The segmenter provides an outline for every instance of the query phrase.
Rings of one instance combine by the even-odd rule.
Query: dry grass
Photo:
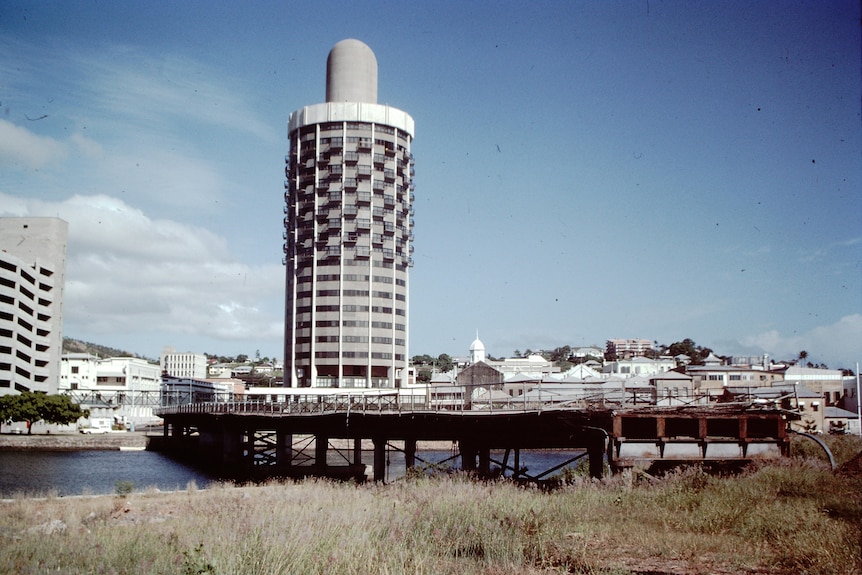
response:
[[[0,504],[0,573],[175,574],[269,575],[292,573],[382,574],[579,573],[602,575],[644,573],[728,574],[733,573],[808,574],[861,573],[862,482],[858,476],[836,476],[818,461],[792,460],[756,467],[735,478],[715,478],[691,469],[651,483],[631,484],[618,477],[599,482],[583,479],[550,493],[505,483],[480,483],[464,477],[415,478],[387,486],[342,484],[322,481],[243,487],[215,486],[176,493],[136,492],[123,496],[29,499],[22,498]]]

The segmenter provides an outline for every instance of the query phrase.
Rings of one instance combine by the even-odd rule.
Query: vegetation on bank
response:
[[[430,478],[414,476],[392,485],[360,485],[319,481],[232,488],[218,485],[201,492],[193,487],[178,493],[134,492],[127,483],[118,484],[115,497],[18,499],[0,504],[0,572],[24,574],[47,573],[202,574],[261,575],[291,573],[361,574],[390,573],[462,574],[511,573],[519,574],[572,573],[601,575],[647,573],[727,574],[734,573],[781,574],[862,573],[862,464],[858,455],[835,474],[819,460],[797,458],[755,465],[736,477],[712,477],[694,468],[649,481],[630,482],[618,476],[600,482],[582,478],[550,492],[505,482],[478,482],[461,475]]]
[[[80,405],[72,403],[70,397],[65,395],[52,395],[36,392],[25,391],[15,395],[6,395],[0,396],[0,429],[3,424],[21,421],[25,422],[29,435],[32,431],[32,424],[41,421],[51,424],[64,425],[74,423],[83,417],[89,417],[89,411],[81,409]]]

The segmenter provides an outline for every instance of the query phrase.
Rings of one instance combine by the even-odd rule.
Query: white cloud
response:
[[[229,341],[267,340],[279,343],[283,335],[283,268],[278,264],[251,266],[234,260],[224,238],[208,230],[165,219],[154,219],[118,199],[105,196],[77,196],[65,201],[54,203],[17,199],[0,194],[0,215],[31,216],[58,216],[69,222],[69,243],[67,255],[64,332],[74,338],[76,333],[103,334],[105,343],[111,341],[111,334],[154,333],[164,336],[163,341],[153,343],[152,349],[157,349],[174,334],[186,334]],[[7,200],[14,200],[15,211],[6,211]]]
[[[16,125],[0,118],[0,166],[7,167],[20,167],[34,169],[41,168],[58,159],[64,159],[68,154],[67,145],[52,138],[37,135],[25,128]]]
[[[826,364],[835,368],[854,368],[856,362],[862,361],[862,314],[851,314],[830,325],[818,326],[805,333],[783,334],[775,329],[743,338],[739,343],[749,352],[766,353],[777,359],[795,359],[802,350],[809,352],[809,361]]]

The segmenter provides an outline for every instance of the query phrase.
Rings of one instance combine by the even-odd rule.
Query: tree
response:
[[[799,365],[803,366],[805,365],[805,361],[808,357],[808,352],[804,350],[803,350],[799,352],[798,357],[798,363]],[[810,367],[810,364],[807,365]]]
[[[431,366],[435,363],[435,359],[429,355],[425,354],[423,355],[419,355],[413,356],[412,361],[414,366]]]
[[[23,392],[17,395],[8,395],[0,397],[0,423],[6,423],[18,421],[26,422],[28,434],[32,434],[32,424],[41,421],[57,424],[67,424],[76,422],[80,417],[89,417],[89,412],[81,409],[79,405],[71,403],[71,399],[67,396],[59,395],[48,395],[41,393]]]
[[[702,365],[704,360],[713,351],[709,348],[697,346],[694,341],[686,337],[683,341],[674,343],[667,347],[668,354],[674,357],[678,355],[683,354],[689,357],[693,365]]]
[[[437,359],[437,367],[439,371],[444,373],[448,372],[452,370],[454,366],[454,361],[449,355],[444,353],[439,355]]]
[[[419,383],[424,383],[426,384],[430,382],[432,375],[432,370],[426,367],[422,367],[417,370],[416,375],[416,381]]]
[[[44,410],[41,414],[41,419],[48,423],[63,425],[76,422],[80,417],[89,417],[89,411],[81,409],[80,405],[72,403],[71,398],[65,395],[46,395],[44,401]]]

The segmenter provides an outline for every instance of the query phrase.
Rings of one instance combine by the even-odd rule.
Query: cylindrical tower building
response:
[[[371,49],[360,41],[349,39],[334,45],[327,60],[327,102],[304,107],[290,114],[288,129],[290,153],[286,156],[284,258],[286,269],[285,353],[285,386],[303,387],[395,388],[406,374],[408,359],[408,270],[412,266],[413,212],[413,161],[411,150],[414,128],[413,119],[403,111],[377,103],[377,62]]]

